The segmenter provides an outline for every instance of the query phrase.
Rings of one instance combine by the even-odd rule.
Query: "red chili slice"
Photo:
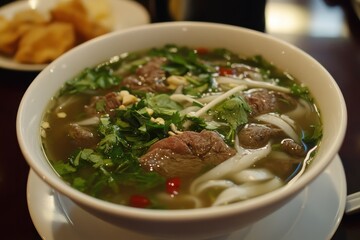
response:
[[[166,184],[166,189],[167,193],[172,194],[178,194],[179,192],[179,191],[181,184],[181,179],[177,177],[173,177],[175,178],[171,178],[167,179]]]
[[[196,48],[196,52],[200,55],[206,54],[209,53],[209,49],[201,47],[200,48]]]
[[[132,195],[130,198],[129,204],[130,206],[140,208],[144,208],[149,207],[151,202],[150,201],[147,197],[140,195]]]
[[[225,67],[220,67],[219,70],[219,75],[221,76],[232,75],[233,73],[233,69]]]

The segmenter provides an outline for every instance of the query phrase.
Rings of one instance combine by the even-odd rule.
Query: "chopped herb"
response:
[[[73,79],[66,82],[65,86],[61,89],[60,95],[68,94],[72,94],[84,92],[90,90],[102,89],[106,89],[118,85],[120,82],[120,78],[101,68],[100,69],[92,68],[86,68],[77,76]]]
[[[212,113],[218,120],[229,123],[230,131],[226,134],[226,138],[228,142],[234,142],[234,138],[238,127],[248,122],[248,114],[251,110],[250,106],[246,102],[242,97],[238,96],[226,100],[219,104],[214,107],[211,111]]]

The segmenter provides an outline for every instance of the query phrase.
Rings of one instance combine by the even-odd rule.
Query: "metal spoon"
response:
[[[348,214],[352,214],[360,211],[360,192],[356,192],[356,193],[351,194],[347,196],[346,200],[346,204],[345,213]]]

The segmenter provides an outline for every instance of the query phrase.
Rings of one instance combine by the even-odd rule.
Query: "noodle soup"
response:
[[[281,71],[260,56],[244,57],[224,49],[193,48],[173,45],[136,52],[123,53],[93,67],[89,67],[67,82],[50,103],[41,126],[41,133],[44,152],[56,172],[73,187],[92,196],[115,203],[141,208],[164,209],[188,209],[224,205],[252,198],[271,191],[295,180],[294,176],[310,164],[322,137],[321,118],[310,91],[289,73]]]

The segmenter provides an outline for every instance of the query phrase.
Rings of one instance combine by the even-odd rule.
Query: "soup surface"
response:
[[[181,209],[217,206],[245,200],[273,190],[291,181],[296,174],[310,164],[322,137],[321,118],[310,92],[289,73],[281,71],[260,56],[243,57],[225,49],[192,48],[173,45],[118,55],[99,65],[87,68],[65,84],[56,96],[51,100],[42,122],[41,131],[44,152],[56,172],[73,187],[92,196],[115,203],[143,208],[164,209]]]

